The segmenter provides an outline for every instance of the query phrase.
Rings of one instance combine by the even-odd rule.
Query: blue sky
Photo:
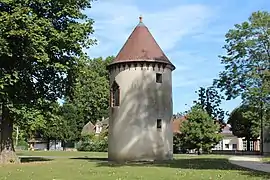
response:
[[[197,99],[195,92],[200,86],[208,86],[212,84],[212,80],[218,76],[218,73],[224,68],[220,64],[220,59],[217,57],[223,53],[222,47],[225,42],[225,34],[234,24],[243,22],[248,19],[252,12],[259,10],[270,10],[270,0],[225,0],[221,1],[211,0],[147,0],[98,0],[93,3],[92,8],[86,11],[87,15],[95,20],[94,28],[95,30],[93,37],[98,40],[98,44],[87,51],[88,55],[92,58],[101,56],[104,57],[111,55],[116,56],[119,51],[134,28],[138,23],[138,17],[142,14],[144,23],[149,29],[165,53],[177,68],[173,73],[173,91],[174,113],[179,112],[183,112],[189,108],[193,100]],[[240,99],[227,101],[222,104],[223,109],[230,111],[240,104]]]

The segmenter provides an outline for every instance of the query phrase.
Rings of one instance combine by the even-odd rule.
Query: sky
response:
[[[159,45],[170,60],[177,67],[173,74],[173,113],[182,112],[188,109],[192,106],[192,102],[198,98],[195,92],[200,87],[210,86],[214,78],[217,78],[220,71],[224,69],[218,57],[226,52],[221,48],[225,43],[225,34],[236,24],[246,21],[252,12],[260,10],[270,10],[270,0],[225,0],[221,1],[211,0],[146,0],[98,0],[93,2],[91,9],[85,10],[86,14],[95,21],[93,38],[97,39],[98,44],[92,47],[86,51],[91,58],[99,57],[116,56],[139,21],[139,16],[142,15],[144,24],[147,26]],[[231,111],[241,103],[240,98],[223,102],[221,106],[225,111]]]

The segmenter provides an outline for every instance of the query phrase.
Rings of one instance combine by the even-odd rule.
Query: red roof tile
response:
[[[181,133],[180,129],[182,124],[186,119],[186,117],[184,116],[181,117],[173,120],[172,124],[173,128],[173,133]]]
[[[163,63],[171,65],[174,71],[175,67],[169,60],[157,43],[152,35],[148,29],[143,23],[142,21],[142,17],[140,17],[140,21],[133,31],[120,51],[116,57],[111,64],[113,64],[125,62],[144,61],[157,62]]]

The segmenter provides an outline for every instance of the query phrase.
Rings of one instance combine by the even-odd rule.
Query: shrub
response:
[[[179,133],[174,133],[173,138],[173,152],[175,153],[179,153],[180,149],[180,137]]]
[[[91,134],[85,135],[81,138],[81,140],[77,145],[77,150],[80,151],[100,152],[107,152],[108,150],[108,133],[106,129],[105,131],[100,134],[101,135],[96,136],[95,134]]]
[[[28,143],[26,141],[22,140],[21,140],[19,141],[18,142],[18,143],[16,147],[16,149],[23,150],[27,150],[28,148]]]

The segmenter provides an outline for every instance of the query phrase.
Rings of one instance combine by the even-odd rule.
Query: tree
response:
[[[2,114],[1,126],[0,153],[0,163],[20,162],[14,151],[12,138],[13,122],[14,122],[13,115],[18,107],[25,106],[38,106],[40,101],[53,102],[64,95],[70,79],[66,77],[70,69],[77,65],[78,58],[84,56],[83,48],[87,48],[96,42],[89,37],[93,32],[92,26],[93,20],[88,18],[81,10],[91,7],[91,1],[87,0],[78,0],[76,1],[62,0],[57,1],[53,0],[26,0],[22,1],[14,0],[2,0],[0,4],[0,98]]]
[[[217,125],[205,110],[203,110],[201,106],[195,104],[187,114],[186,117],[187,120],[182,123],[181,129],[181,133],[180,137],[181,141],[181,147],[185,149],[196,149],[198,153],[199,155],[200,153],[201,148],[202,149],[207,151],[221,140],[221,136],[219,132],[218,134],[219,129],[219,125]]]
[[[178,133],[174,133],[173,136],[173,153],[178,153],[181,147],[181,135]],[[182,151],[183,153],[183,149],[181,149]]]
[[[110,92],[109,83],[109,77],[108,72],[105,67],[112,61],[113,57],[111,55],[105,59],[100,58],[90,59],[82,59],[80,63],[81,63],[79,67],[77,72],[74,72],[74,77],[76,77],[76,80],[72,86],[72,97],[69,98],[71,103],[81,112],[83,113],[84,119],[84,123],[81,128],[82,129],[85,124],[90,120],[94,125],[97,120],[103,117],[108,117],[109,99],[109,90]]]
[[[25,135],[25,138],[26,140],[34,138],[35,135],[46,128],[46,123],[43,112],[41,110],[33,108],[29,108],[25,106],[24,106],[19,109],[16,110],[16,113],[14,117],[15,121],[15,125],[19,127],[20,131],[23,131]]]
[[[238,136],[236,137],[242,138],[244,137],[247,141],[247,150],[250,151],[250,141],[255,140],[260,136],[260,122],[256,119],[259,119],[259,113],[252,106],[244,105],[244,104],[234,109],[230,115],[228,120],[228,124],[230,124],[233,135]]]
[[[182,117],[183,115],[183,113],[179,113],[179,112],[175,114],[173,114],[173,119],[177,119]]]
[[[49,150],[49,144],[51,140],[57,141],[57,140],[61,141],[64,149],[65,149],[65,145],[69,142],[74,142],[74,141],[79,139],[81,130],[77,127],[81,124],[82,119],[78,113],[77,115],[77,112],[75,108],[72,104],[64,103],[62,107],[57,103],[55,103],[50,105],[46,111],[44,111],[44,116],[46,120],[46,126],[41,133],[42,136],[48,140],[48,145],[47,149]]]
[[[219,124],[224,124],[224,120],[225,114],[224,110],[221,109],[220,106],[224,97],[220,95],[218,91],[213,87],[206,87],[208,88],[199,87],[201,88],[197,91],[196,92],[198,95],[198,101],[195,101],[195,103],[200,105],[209,115],[210,116],[216,121],[218,120],[221,123]]]
[[[261,130],[269,124],[270,120],[266,118],[268,111],[269,113],[270,95],[270,23],[270,13],[265,11],[259,11],[252,13],[248,20],[240,24],[236,24],[234,28],[230,30],[226,35],[226,45],[223,47],[226,51],[226,55],[220,56],[221,60],[221,63],[225,65],[225,69],[219,75],[219,79],[215,80],[214,84],[224,92],[228,100],[236,97],[241,96],[243,103],[257,109],[260,114],[257,120],[261,122]],[[264,140],[266,138],[260,137]]]
[[[227,52],[225,56],[220,56],[221,60],[221,63],[225,65],[225,70],[220,73],[219,78],[215,82],[216,85],[224,91],[228,99],[234,98],[242,94],[243,99],[255,88],[260,88],[264,79],[263,85],[269,85],[270,55],[270,38],[269,40],[270,32],[270,14],[267,12],[263,12],[259,11],[253,13],[249,18],[249,20],[240,24],[236,24],[234,29],[229,30],[229,31],[226,35],[226,40],[227,44],[223,47]],[[270,88],[264,88],[265,93],[269,95]]]
[[[62,107],[60,107],[60,112],[59,112],[62,117],[63,122],[64,121],[62,130],[60,131],[63,131],[62,135],[60,139],[64,144],[63,148],[64,147],[65,149],[65,144],[68,142],[72,142],[77,141],[81,138],[81,134],[82,128],[85,124],[84,123],[83,114],[78,110],[74,104],[68,103],[64,103]]]
[[[224,92],[228,100],[240,96],[242,97],[244,103],[252,104],[258,108],[260,112],[262,112],[261,116],[265,115],[266,109],[266,105],[270,103],[270,31],[270,13],[265,11],[259,11],[252,13],[248,20],[240,24],[235,25],[234,29],[230,29],[226,35],[226,45],[223,47],[226,51],[226,55],[220,56],[221,60],[221,63],[225,65],[225,69],[219,75],[219,79],[215,80],[214,84]]]

